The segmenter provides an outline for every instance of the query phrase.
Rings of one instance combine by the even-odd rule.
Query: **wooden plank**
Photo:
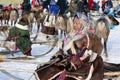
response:
[[[12,53],[14,54],[15,53],[21,52],[19,51],[11,51],[5,50],[7,51],[0,51],[0,55],[6,55]]]
[[[5,59],[5,58],[1,61],[0,62],[17,62],[21,63],[34,64],[45,64],[47,62],[39,62],[27,60],[21,60],[9,59]]]
[[[26,69],[20,69],[14,68],[4,67],[0,67],[0,71],[6,70],[9,71],[22,72],[34,73],[34,70]]]
[[[12,71],[21,72],[25,72],[34,73],[35,71],[34,70],[26,69],[20,69],[14,68],[4,67],[0,67],[0,71],[7,70],[8,71]],[[57,62],[58,60],[59,62],[59,58],[57,59],[55,59],[45,63],[43,64],[51,64],[47,66],[49,66]],[[39,64],[40,67],[42,64]]]
[[[106,72],[105,71],[104,76],[110,76],[108,77],[112,76],[110,77],[115,76],[120,76],[120,72]]]

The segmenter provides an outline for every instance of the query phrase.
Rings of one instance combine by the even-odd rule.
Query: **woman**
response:
[[[74,20],[73,29],[71,29],[71,31],[67,37],[66,39],[65,37],[64,43],[65,47],[64,45],[63,49],[66,54],[67,50],[71,49],[72,53],[73,54],[77,54],[77,53],[74,47],[73,42],[74,41],[79,39],[85,36],[85,34],[89,31],[90,27],[90,24],[88,18],[83,14],[77,14],[76,16],[75,14]]]
[[[21,18],[19,22],[16,24],[15,23],[15,27],[13,27],[9,30],[9,34],[7,38],[7,40],[11,41],[11,40],[15,42],[16,43],[15,46],[15,51],[17,48],[18,47],[23,54],[29,56],[31,56],[31,44],[29,31],[28,26],[28,22],[27,18],[23,17],[25,18]]]

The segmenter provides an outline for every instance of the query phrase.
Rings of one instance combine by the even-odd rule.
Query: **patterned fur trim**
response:
[[[23,30],[29,30],[28,25],[22,26],[24,25],[19,24],[15,24],[16,27]]]

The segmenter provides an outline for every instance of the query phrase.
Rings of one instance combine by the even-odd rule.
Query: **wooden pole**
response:
[[[22,60],[10,59],[0,57],[0,62],[19,62],[23,63],[36,64],[44,64],[46,62],[38,62],[32,61]]]
[[[36,71],[32,70],[22,69],[12,68],[4,67],[0,67],[0,71],[3,70],[14,71],[21,72],[25,72],[34,73]],[[59,62],[59,58],[57,58],[57,59],[49,61],[50,62],[43,63],[46,64],[51,64],[49,66],[57,62],[58,60]],[[39,66],[41,65],[40,63]]]
[[[4,67],[0,67],[0,71],[7,70],[5,71],[10,71],[23,72],[34,73],[34,70],[21,69],[13,68]]]
[[[4,70],[1,70],[1,72],[5,74],[7,76],[13,79],[14,80],[24,80],[24,79],[17,77],[8,72]]]
[[[106,72],[105,71],[104,76],[120,76],[120,72]]]
[[[18,62],[22,63],[35,64],[45,64],[47,62],[41,62],[31,61],[21,60],[17,60],[9,59],[5,59],[2,61],[0,62]]]
[[[60,59],[49,60],[51,61],[45,62],[39,62],[28,60],[22,60],[10,59],[0,57],[0,62],[18,62],[22,63],[35,64],[41,65],[46,64],[50,64],[54,62],[55,61],[56,62]]]

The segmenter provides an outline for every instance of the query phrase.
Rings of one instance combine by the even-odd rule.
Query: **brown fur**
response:
[[[55,27],[55,22],[54,22],[56,19],[56,15],[48,14],[46,14],[44,20],[42,24],[42,32],[49,35],[55,35],[55,37],[58,33],[58,32]],[[54,21],[54,19],[55,19],[55,20]]]
[[[37,11],[36,13],[35,11],[35,16],[37,23],[37,29],[38,27],[37,32],[39,32],[40,26],[40,22],[43,26],[43,22],[45,18],[45,16],[42,11]]]
[[[35,5],[32,10],[33,11],[34,11],[36,21],[37,25],[37,29],[38,27],[37,32],[39,32],[40,26],[40,22],[43,26],[43,22],[45,18],[45,14],[43,12],[42,6],[38,5]]]
[[[81,74],[84,80],[88,75],[89,73],[89,69],[92,64],[93,64],[94,70],[92,74],[92,76],[90,80],[103,80],[104,75],[103,77],[104,73],[103,68],[103,61],[101,57],[101,56],[98,55],[96,59],[92,62],[87,62],[89,61],[89,57],[87,58],[83,61],[83,65],[75,71],[75,73],[77,72],[78,74],[79,72],[80,76]],[[81,64],[77,63],[78,66]],[[72,71],[70,71],[74,73],[73,71],[75,70]],[[75,62],[74,61],[74,63],[75,63]]]
[[[11,9],[10,11],[9,18],[10,22],[11,20],[11,24],[13,27],[13,24],[15,25],[18,19],[19,15],[17,10],[15,9]],[[13,23],[13,22],[14,22],[15,23]]]
[[[42,6],[40,5],[35,5],[32,9],[32,11],[38,11],[42,10]]]
[[[94,52],[98,53],[98,55],[102,55],[101,54],[103,48],[100,38],[97,37],[97,35],[90,33],[88,34],[90,41],[89,40],[89,45],[88,49],[92,50]],[[87,39],[88,38],[84,37],[78,40],[74,41],[75,46],[79,53],[79,50],[81,50],[83,46],[87,46],[86,42],[87,44]]]
[[[67,26],[65,17],[58,15],[60,16],[57,16],[56,22],[56,26],[55,27],[58,32],[58,29],[62,30],[61,31],[61,36],[62,38],[62,33],[64,33],[64,37],[67,30]]]
[[[2,11],[3,17],[2,15],[2,20],[5,20],[5,24],[9,25],[8,24],[9,20],[9,16],[10,10],[4,10]]]
[[[9,26],[13,25],[13,20],[15,25],[16,21],[17,23],[18,15],[19,15],[17,10],[16,9],[12,9],[10,10],[2,10],[0,14],[1,25],[2,24],[4,26],[3,24],[7,25],[8,26],[9,25],[8,22],[11,21],[11,25]],[[5,23],[2,22],[3,19],[5,22]]]
[[[2,20],[3,14],[4,13],[0,12],[0,23],[2,26]]]
[[[66,60],[62,63],[60,62],[61,65],[57,66],[53,64],[52,65],[50,64],[43,65],[43,66],[38,68],[37,70],[36,68],[35,75],[35,76],[39,78],[41,80],[49,80],[47,79],[54,75],[60,71],[64,70],[65,68],[66,70],[66,65],[63,63],[67,63]],[[88,62],[89,58],[90,57],[86,58],[87,59],[83,61],[84,64],[79,68],[77,70],[73,71],[67,71],[66,74],[67,75],[69,76],[66,76],[64,80],[77,80],[74,78],[70,76],[72,76],[76,77],[79,76],[83,77],[84,80],[87,76],[89,71],[89,66],[90,68],[91,63]],[[101,57],[99,56],[97,56],[96,60],[93,62],[92,63],[94,67],[94,70],[91,80],[103,80],[103,62]],[[64,55],[60,52],[56,52],[59,54]],[[42,74],[43,73],[45,74]]]
[[[8,32],[9,32],[8,26],[0,26],[0,34],[3,34],[5,35],[6,38],[8,36]],[[4,35],[2,35],[2,36],[3,36]]]
[[[110,18],[108,19],[111,19],[113,25],[119,25],[119,21],[116,20],[118,19],[116,19],[111,15],[106,15]]]
[[[22,15],[22,17],[20,18],[23,18],[26,22],[27,20],[27,22],[29,26],[29,30],[31,33],[32,29],[32,25],[34,22],[34,14],[31,10],[30,12],[25,13],[27,14]]]

